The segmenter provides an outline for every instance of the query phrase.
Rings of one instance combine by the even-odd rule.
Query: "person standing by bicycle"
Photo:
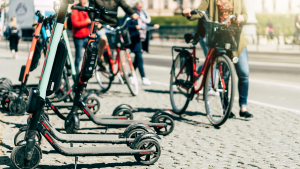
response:
[[[238,14],[237,20],[233,20],[228,24],[242,24],[247,22],[248,17],[246,8],[244,0],[203,0],[198,8],[198,10],[206,11],[209,10],[209,19],[213,21],[223,22],[231,15]],[[251,118],[254,116],[248,112],[247,107],[247,102],[249,86],[249,68],[248,57],[247,44],[243,31],[240,37],[239,47],[238,51],[233,51],[231,56],[238,57],[238,61],[235,65],[236,70],[239,80],[238,79],[239,102],[240,109],[239,113],[240,117]],[[185,16],[190,20],[195,20],[204,16],[201,14],[191,15],[191,8],[187,8],[183,10],[183,15]],[[236,117],[232,112],[230,118]]]
[[[89,6],[92,7],[100,9],[103,5],[107,11],[117,12],[118,11],[118,7],[120,7],[135,20],[139,18],[139,15],[124,1],[126,0],[89,0]],[[106,64],[105,63],[103,54],[105,50],[107,42],[106,32],[108,31],[108,30],[104,28],[97,32],[97,36],[98,35],[100,39],[99,44],[99,57],[100,57],[98,62],[99,66],[103,69],[105,69]],[[110,15],[106,14],[102,14],[99,20],[99,22],[98,29],[100,29],[102,24],[110,25],[112,27],[116,27],[119,25],[117,16]],[[90,18],[92,18],[94,14],[90,12]]]
[[[144,48],[143,47],[147,48],[149,47],[143,45],[146,40],[148,35],[146,30],[147,26],[150,26],[151,18],[147,12],[147,11],[143,10],[143,2],[139,0],[139,1],[134,4],[134,9],[137,14],[139,14],[140,18],[138,20],[132,21],[127,22],[127,26],[129,30],[131,37],[131,44],[129,47],[134,54],[135,54],[135,58],[133,63],[135,70],[137,67],[139,71],[142,79],[142,84],[145,85],[151,85],[151,81],[147,78],[145,76],[144,66],[143,60],[143,56],[142,56]],[[153,28],[158,29],[159,25],[155,24]],[[124,18],[124,20],[130,16],[127,13]]]
[[[88,41],[88,37],[90,28],[91,20],[87,12],[72,9],[71,21],[72,23],[72,31],[75,48],[75,65],[76,73],[78,74],[80,73],[79,66],[81,60],[83,56],[83,51],[82,53],[83,48],[87,45]],[[79,6],[86,6],[87,4],[87,0],[80,0],[78,5]]]

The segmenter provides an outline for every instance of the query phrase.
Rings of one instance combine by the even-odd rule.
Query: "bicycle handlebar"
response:
[[[91,7],[87,7],[79,6],[75,5],[77,6],[73,6],[70,8],[82,11],[91,12],[98,12],[110,15],[116,15],[116,17],[118,13],[113,11],[107,11],[104,7],[100,7],[100,9],[98,9]]]
[[[212,22],[208,17],[206,14],[206,12],[196,9],[194,10],[193,10],[189,13],[192,15],[194,15],[198,13],[202,13],[207,21],[208,22]],[[233,18],[235,18],[235,20],[238,16],[237,12],[235,15],[231,15],[223,22],[219,24],[225,24],[230,20]]]
[[[133,20],[131,19],[133,18],[130,17],[126,18],[123,24],[124,25],[119,26],[115,28],[114,28],[109,25],[102,25],[101,29],[102,28],[106,28],[112,30],[117,30],[121,29],[125,27],[128,21]]]

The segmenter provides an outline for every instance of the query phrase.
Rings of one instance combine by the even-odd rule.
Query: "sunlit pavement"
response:
[[[255,101],[249,103],[249,111],[254,114],[254,118],[247,120],[240,118],[228,120],[224,125],[219,128],[212,127],[206,117],[203,102],[192,101],[183,117],[175,119],[175,130],[168,136],[164,136],[160,142],[162,147],[162,154],[160,159],[154,166],[142,166],[135,162],[134,157],[79,157],[79,168],[176,168],[272,168],[300,168],[299,157],[299,136],[300,132],[298,128],[300,116],[295,110],[299,109],[283,105],[268,103],[267,99],[263,102],[254,98],[267,98],[269,93],[274,94],[273,101],[281,98],[277,96],[281,94],[290,102],[299,97],[299,88],[297,88],[299,77],[290,67],[275,67],[271,69],[278,73],[265,72],[260,66],[251,68],[255,71],[250,75],[250,100]],[[140,119],[149,120],[155,111],[161,109],[171,109],[168,89],[169,73],[171,57],[165,59],[149,58],[151,55],[145,55],[146,75],[154,83],[150,86],[140,86],[139,96],[135,97],[131,96],[126,85],[114,84],[107,94],[101,95],[100,101],[101,105],[100,114],[110,115],[115,107],[122,103],[127,103],[140,110],[134,113],[134,119]],[[27,116],[10,116],[8,112],[0,109],[0,168],[6,168],[11,167],[9,158],[13,145],[13,138],[19,127],[26,123]],[[18,60],[11,59],[8,50],[0,50],[1,55],[6,57],[0,57],[0,77],[9,77],[14,84],[18,84],[18,78],[21,65],[26,63],[27,53],[22,51]],[[74,168],[74,157],[66,157],[56,153],[44,139],[41,146],[43,153],[43,158],[40,164],[40,168]],[[36,70],[31,73],[29,80],[30,84],[37,83],[41,70],[43,59]],[[51,113],[50,120],[55,127],[59,128],[63,127],[64,122]],[[87,88],[99,89],[94,77],[89,84]],[[76,144],[76,146],[108,146],[105,144]],[[238,115],[238,105],[235,101],[233,112]],[[109,129],[110,133],[123,131],[123,129]],[[262,94],[268,88],[278,91]],[[91,123],[85,122],[81,126],[96,126]],[[164,56],[171,52],[168,48],[165,53],[159,52]],[[290,89],[289,95],[283,94]],[[270,80],[280,79],[274,83]],[[281,86],[287,83],[291,86]],[[279,90],[286,88],[284,92]],[[69,110],[61,110],[67,113]],[[69,144],[62,144],[68,147]],[[154,64],[158,62],[162,65]]]

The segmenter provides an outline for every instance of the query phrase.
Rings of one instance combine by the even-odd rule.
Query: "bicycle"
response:
[[[116,75],[118,76],[122,84],[126,83],[132,95],[135,96],[138,94],[138,83],[135,72],[130,55],[130,54],[127,50],[126,46],[131,44],[129,32],[125,27],[127,22],[131,20],[131,18],[127,18],[123,24],[123,25],[116,28],[113,28],[108,25],[104,27],[112,32],[106,34],[108,39],[108,43],[106,46],[106,51],[104,54],[104,58],[107,66],[105,70],[101,69],[102,68],[97,68],[95,72],[97,81],[102,89],[102,92],[107,92],[110,88],[113,81]],[[112,51],[114,48],[117,53],[114,60],[113,57]],[[126,81],[123,81],[122,75]]]
[[[226,53],[226,51],[234,51],[238,49],[239,39],[241,32],[242,26],[232,25],[229,26],[225,24],[233,18],[236,18],[236,15],[232,15],[223,22],[219,23],[210,21],[205,12],[198,10],[194,10],[190,13],[193,14],[202,13],[207,21],[206,30],[206,38],[207,40],[206,45],[210,48],[208,54],[205,59],[203,66],[199,74],[196,70],[196,62],[198,59],[196,56],[196,49],[195,45],[199,42],[199,34],[185,34],[184,37],[186,43],[192,43],[192,47],[182,47],[172,46],[172,57],[173,61],[170,82],[170,100],[173,108],[173,112],[180,115],[184,113],[188,106],[190,101],[194,98],[195,94],[198,95],[197,100],[201,100],[199,95],[203,95],[202,100],[205,100],[205,109],[210,123],[214,126],[219,126],[225,123],[229,116],[230,115],[233,104],[236,86],[234,72],[235,74],[235,69],[233,63]],[[175,59],[173,55],[174,51],[179,53]],[[191,53],[186,49],[192,49]],[[204,88],[204,92],[200,91]],[[232,58],[235,60],[238,58]],[[197,81],[199,82],[197,86]]]

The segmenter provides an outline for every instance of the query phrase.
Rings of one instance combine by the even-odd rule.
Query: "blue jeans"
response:
[[[245,48],[240,54],[238,58],[239,59],[237,63],[235,64],[234,64],[238,77],[238,82],[239,100],[239,105],[242,109],[242,107],[247,107],[247,102],[249,86],[249,70],[248,53],[247,48]],[[200,73],[203,65],[204,64],[200,65],[197,71],[197,73]],[[226,54],[226,51],[225,52]]]
[[[206,40],[205,36],[204,38],[200,37],[200,45],[203,51],[205,57],[206,56],[207,56],[208,51],[208,47],[205,45],[206,41]]]
[[[249,70],[248,53],[247,48],[245,48],[240,54],[238,58],[239,58],[238,62],[235,65],[236,70],[238,77],[238,82],[239,100],[239,106],[242,107],[247,107],[247,102],[249,86]]]
[[[85,38],[79,38],[73,37],[75,48],[75,65],[76,73],[78,74],[80,73],[79,66],[81,60],[83,56],[83,54],[82,49],[85,48],[88,42],[88,38],[87,37]]]
[[[146,76],[145,75],[143,64],[143,59],[142,54],[144,53],[140,51],[138,52],[134,52],[135,56],[134,62],[133,63],[134,69],[138,68],[141,76],[142,78]]]

